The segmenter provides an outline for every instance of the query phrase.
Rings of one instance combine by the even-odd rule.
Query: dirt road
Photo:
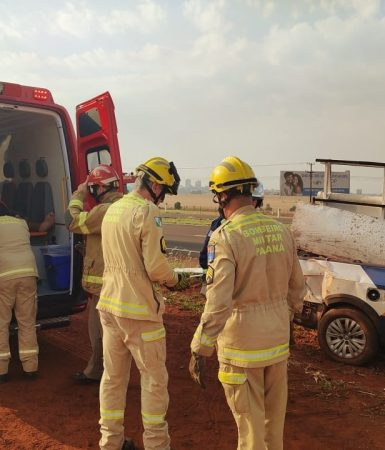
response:
[[[40,350],[40,377],[35,382],[22,379],[20,365],[15,355],[10,370],[11,381],[0,386],[0,449],[31,450],[97,449],[99,437],[98,416],[98,385],[78,386],[71,381],[71,374],[84,367],[89,351],[85,313],[73,317],[70,328],[40,332],[39,336]],[[285,450],[337,450],[384,449],[385,403],[385,363],[380,359],[369,367],[359,368],[339,365],[326,359],[317,346],[315,333],[296,328],[298,345],[292,352],[289,368],[289,399],[285,433]],[[170,404],[168,418],[173,448],[177,450],[235,450],[237,440],[236,429],[216,375],[217,364],[214,357],[208,363],[208,389],[203,391],[191,381],[188,373],[189,343],[199,317],[194,304],[198,299],[198,288],[193,288],[189,293],[173,294],[165,316],[167,331]],[[142,450],[141,437],[140,396],[138,372],[134,369],[127,397],[126,430]],[[14,344],[12,354],[17,355]]]

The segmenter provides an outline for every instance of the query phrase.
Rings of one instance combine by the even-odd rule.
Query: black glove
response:
[[[205,357],[193,352],[190,360],[189,367],[189,371],[192,378],[192,379],[204,389],[206,388],[205,379],[205,371],[206,361]]]

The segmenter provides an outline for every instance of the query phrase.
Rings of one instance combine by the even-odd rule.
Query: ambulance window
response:
[[[109,150],[104,148],[100,149],[100,148],[87,153],[87,167],[88,171],[92,170],[96,167],[101,164],[104,164],[111,165],[111,156]]]
[[[92,108],[81,114],[80,113],[79,122],[79,129],[80,137],[88,136],[101,130],[101,120],[98,108]]]
[[[0,181],[3,181],[5,178],[3,171],[4,164],[6,159],[6,153],[10,145],[10,144],[12,137],[9,133],[9,135],[0,135]]]

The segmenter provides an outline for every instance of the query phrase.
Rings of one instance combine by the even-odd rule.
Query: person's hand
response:
[[[88,184],[89,176],[87,176],[86,180],[82,183],[80,183],[77,189],[78,192],[85,194],[88,192]]]
[[[55,213],[53,212],[49,212],[45,217],[43,221],[43,222],[40,223],[38,231],[43,232],[48,231],[55,223]]]
[[[174,291],[178,291],[186,289],[190,286],[190,276],[188,273],[184,272],[181,272],[177,274],[178,276],[178,281],[175,286],[169,287],[168,288],[169,290]]]
[[[204,389],[206,388],[205,379],[205,371],[206,361],[205,357],[193,352],[191,356],[190,362],[189,365],[189,370],[191,377],[198,385]]]

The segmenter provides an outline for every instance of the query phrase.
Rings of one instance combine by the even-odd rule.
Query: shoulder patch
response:
[[[155,217],[155,222],[157,227],[161,227],[162,225],[162,221],[160,217]]]
[[[207,250],[207,259],[208,263],[210,263],[214,261],[215,257],[215,244],[212,244],[212,243],[208,245]]]
[[[165,239],[162,235],[162,238],[160,240],[160,244],[161,252],[165,254],[167,248]]]
[[[208,266],[208,268],[206,272],[206,284],[209,285],[213,283],[214,279],[214,270],[212,266]]]

